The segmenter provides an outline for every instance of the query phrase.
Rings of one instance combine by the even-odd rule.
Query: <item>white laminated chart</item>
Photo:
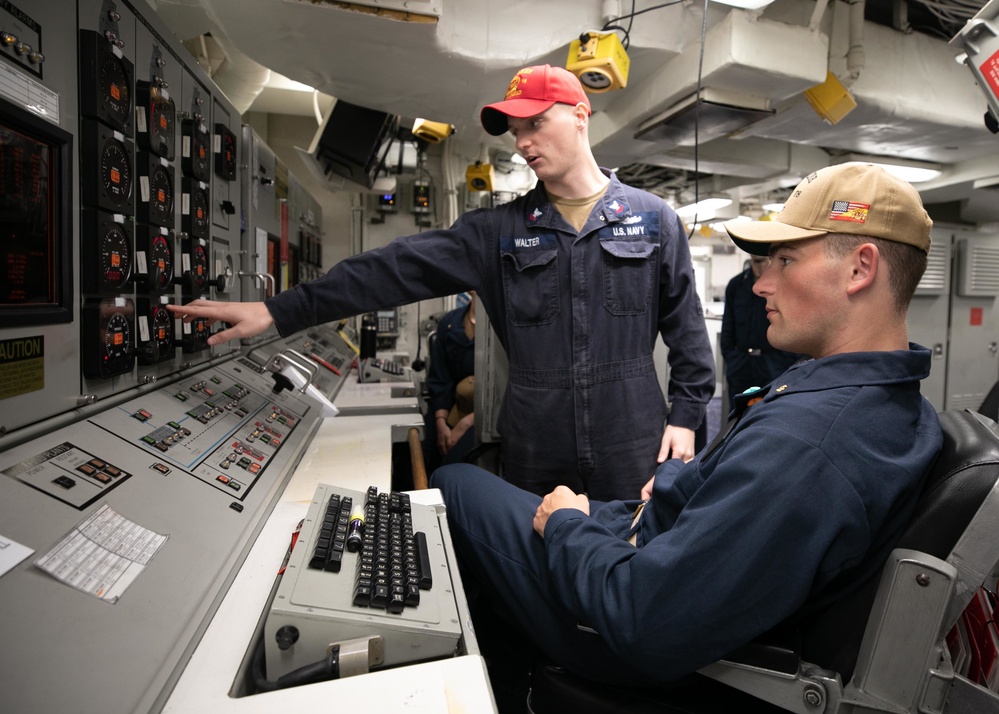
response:
[[[158,534],[126,519],[105,504],[58,543],[54,548],[35,561],[36,565],[54,577],[71,586],[109,602],[114,603],[140,574],[151,559],[167,540],[168,536]]]

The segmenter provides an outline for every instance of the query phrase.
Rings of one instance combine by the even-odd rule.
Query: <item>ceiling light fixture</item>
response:
[[[711,196],[675,209],[678,216],[682,218],[692,218],[695,216],[703,220],[713,218],[715,213],[719,210],[727,207],[733,203],[733,199],[726,196]]]
[[[714,0],[716,2],[738,8],[752,10],[759,9],[770,4],[774,0]]]
[[[894,157],[888,157],[852,153],[836,158],[833,163],[839,164],[855,162],[873,164],[881,167],[893,175],[910,183],[918,183],[931,180],[941,175],[943,167],[939,164],[911,160]]]

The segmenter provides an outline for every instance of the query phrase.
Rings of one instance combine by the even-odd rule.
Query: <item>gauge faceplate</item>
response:
[[[123,130],[127,125],[131,109],[131,95],[129,73],[123,60],[110,52],[103,52],[100,61],[98,89],[100,93],[100,104],[105,113],[105,117],[119,130]]]
[[[132,253],[129,237],[121,226],[114,224],[108,226],[100,237],[99,252],[103,283],[106,288],[114,290],[119,290],[127,284],[131,276]]]
[[[86,301],[83,307],[83,369],[85,377],[105,379],[130,372],[135,364],[133,327],[135,311],[134,301],[127,299],[108,299],[110,300]]]
[[[184,120],[182,128],[182,170],[191,177],[202,182],[208,182],[210,174],[210,135],[206,126],[199,121],[191,120]]]
[[[106,200],[116,207],[123,207],[128,203],[132,192],[132,162],[130,154],[125,145],[116,139],[112,137],[105,140],[101,150],[100,169],[101,189]]]

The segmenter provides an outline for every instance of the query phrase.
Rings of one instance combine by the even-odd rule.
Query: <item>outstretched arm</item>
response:
[[[197,299],[185,305],[166,305],[168,310],[180,316],[185,323],[189,323],[196,318],[208,318],[209,325],[219,322],[228,323],[228,328],[209,337],[208,345],[217,345],[230,340],[254,336],[263,332],[274,324],[273,318],[263,302],[225,302]]]

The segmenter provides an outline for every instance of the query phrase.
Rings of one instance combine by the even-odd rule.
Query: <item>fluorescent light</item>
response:
[[[889,164],[878,162],[873,162],[879,165],[891,174],[910,183],[917,183],[927,181],[937,177],[942,173],[937,169]]]
[[[701,200],[695,203],[689,204],[676,209],[676,212],[680,217],[685,218],[697,216],[702,219],[713,217],[715,212],[732,204],[733,200],[727,197],[710,197]]]
[[[938,164],[891,157],[886,157],[858,154],[847,154],[839,159],[835,163],[850,163],[854,162],[872,164],[882,167],[886,171],[895,176],[910,183],[918,183],[931,180],[941,175],[942,167]]]
[[[714,0],[716,2],[734,7],[745,9],[758,9],[770,4],[774,0]]]

